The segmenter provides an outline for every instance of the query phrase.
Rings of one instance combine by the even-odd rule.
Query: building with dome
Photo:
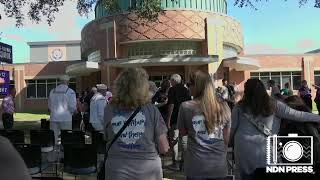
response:
[[[162,0],[161,5],[165,12],[159,16],[157,22],[147,22],[139,19],[137,15],[126,11],[135,5],[133,0],[120,0],[121,13],[110,15],[99,0],[95,8],[95,19],[89,23],[83,28],[81,36],[81,56],[84,61],[67,67],[66,72],[71,75],[82,76],[80,83],[85,84],[92,83],[92,85],[101,82],[110,85],[122,68],[126,67],[139,66],[145,68],[150,75],[150,79],[159,84],[162,80],[175,73],[180,74],[187,82],[190,72],[200,69],[215,75],[216,79],[229,78],[229,68],[238,68],[238,70],[246,70],[257,69],[259,66],[257,62],[248,58],[244,59],[237,56],[243,52],[243,37],[241,24],[234,18],[227,15],[227,0],[180,0],[175,1],[167,0]]]

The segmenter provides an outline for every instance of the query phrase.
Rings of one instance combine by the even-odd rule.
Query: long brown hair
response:
[[[242,99],[239,103],[240,106],[242,110],[246,113],[250,113],[254,115],[255,117],[260,115],[265,117],[269,116],[273,114],[275,110],[275,103],[274,99],[269,96],[263,83],[258,79],[248,79],[245,85],[244,91],[244,95]]]
[[[230,120],[231,116],[230,110],[226,103],[224,102],[219,102],[216,96],[213,81],[209,74],[201,71],[196,71],[198,72],[193,73],[190,78],[190,85],[195,87],[194,88],[194,100],[199,103],[200,108],[204,115],[206,120],[205,121],[205,125],[207,130],[209,134],[213,132],[214,132],[215,128],[220,125],[225,123]]]

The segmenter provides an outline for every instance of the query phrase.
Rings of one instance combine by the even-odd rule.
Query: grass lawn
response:
[[[49,114],[48,112],[40,111],[31,111],[29,112],[24,112],[16,113],[14,116],[15,121],[35,121],[39,120],[43,118],[47,119],[49,118]],[[313,101],[313,113],[318,113],[316,106],[316,105]]]
[[[50,115],[49,116],[49,112],[39,111],[31,111],[29,112],[23,112],[15,113],[14,116],[14,120],[17,121],[40,121],[40,119],[49,119]],[[312,109],[313,113],[318,113],[317,107],[315,102],[313,102],[312,107],[313,107]]]
[[[30,112],[23,112],[15,113],[14,116],[14,120],[17,121],[34,121],[39,120],[44,118],[47,119],[49,118],[49,113],[47,112],[39,112],[34,111]]]

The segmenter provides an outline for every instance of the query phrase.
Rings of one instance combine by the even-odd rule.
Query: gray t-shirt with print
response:
[[[210,178],[225,177],[227,173],[226,151],[223,136],[223,128],[230,128],[230,119],[227,120],[227,123],[217,126],[213,133],[209,134],[205,126],[205,117],[201,111],[198,104],[194,101],[187,101],[182,104],[179,111],[178,122],[178,128],[187,130],[188,134],[187,150],[184,162],[185,168],[185,175],[192,177],[201,177]]]
[[[148,104],[143,106],[133,120],[111,147],[108,156],[106,171],[107,173],[111,168],[111,178],[110,174],[106,173],[109,179],[118,179],[120,176],[129,179],[144,179],[143,177],[149,173],[149,177],[146,176],[147,179],[159,179],[162,177],[161,161],[160,160],[158,150],[158,144],[159,136],[167,133],[167,128],[159,111],[153,104]],[[108,104],[105,110],[106,136],[108,144],[110,143],[114,136],[120,129],[133,112],[133,110],[123,110],[114,108]],[[151,178],[150,174],[154,175],[156,178]],[[153,174],[149,171],[155,172]]]

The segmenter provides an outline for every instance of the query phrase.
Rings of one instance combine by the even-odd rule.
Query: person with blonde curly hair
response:
[[[149,94],[149,88],[148,75],[144,69],[140,68],[127,68],[119,75],[114,84],[113,89],[114,96],[112,102],[106,106],[104,119],[106,124],[105,129],[106,138],[109,143],[134,111],[139,107],[141,107],[141,109],[134,118],[133,120],[111,147],[108,153],[108,157],[106,161],[106,179],[110,179],[115,180],[119,179],[142,180],[162,180],[162,171],[161,160],[159,154],[163,154],[167,152],[169,148],[167,137],[167,129],[160,112],[151,102]]]

